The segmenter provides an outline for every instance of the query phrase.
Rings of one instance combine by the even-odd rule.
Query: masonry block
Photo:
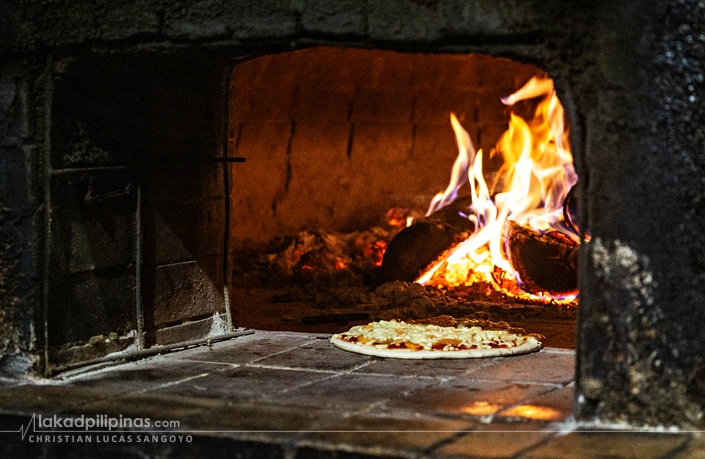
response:
[[[349,171],[348,149],[350,130],[349,124],[328,124],[308,123],[298,124],[292,140],[289,161],[291,169],[291,178],[285,193],[276,203],[275,219],[278,230],[283,234],[291,234],[306,228],[340,229],[340,222],[336,219],[338,205],[351,199],[348,193],[352,182],[356,178]]]
[[[228,37],[243,38],[277,38],[295,35],[296,28],[296,14],[287,4],[271,0],[260,1],[248,0],[235,3],[225,2],[221,0],[210,0],[205,2],[201,2],[196,6],[191,5],[187,6],[177,4],[168,6],[165,11],[165,34],[169,37],[185,40],[224,38]]]
[[[294,121],[298,123],[312,123],[317,122],[329,124],[330,123],[348,123],[351,110],[353,103],[354,90],[338,89],[322,89],[318,87],[307,85],[300,86],[296,92],[292,114]]]
[[[230,27],[237,22],[225,1],[211,0],[189,6],[177,4],[168,5],[164,11],[164,33],[167,37],[184,40],[231,37],[232,31]]]
[[[446,125],[422,124],[416,125],[414,143],[411,160],[416,166],[416,171],[410,170],[406,179],[412,182],[420,194],[426,196],[425,205],[430,204],[430,200],[436,193],[444,191],[449,181],[454,161],[458,154],[458,149],[455,137],[449,121]]]
[[[504,36],[514,33],[528,33],[546,25],[546,18],[555,13],[555,6],[549,11],[547,4],[535,1],[523,2],[519,3],[509,0],[496,1],[488,0],[480,0],[469,2],[457,0],[441,0],[437,5],[438,26],[444,36]]]
[[[233,37],[241,39],[264,38],[281,38],[295,35],[297,31],[297,14],[288,3],[275,0],[246,0],[235,3],[233,13],[238,21],[232,25]]]
[[[289,166],[287,149],[293,129],[289,123],[265,123],[260,125],[252,123],[243,123],[241,134],[236,155],[246,157],[246,162],[232,165],[230,174],[232,187],[231,196],[232,207],[231,222],[231,233],[236,240],[250,240],[256,242],[267,242],[278,230],[274,215],[280,211],[279,203],[287,193],[287,181]]]
[[[32,150],[30,147],[0,147],[0,205],[6,209],[10,209],[15,212],[20,213],[25,213],[29,211],[31,195],[30,190],[30,180],[29,161]]]
[[[341,215],[348,215],[347,226],[354,227],[370,226],[381,219],[391,207],[408,205],[419,191],[410,188],[410,182],[407,181],[409,174],[426,173],[409,167],[409,160],[412,154],[413,126],[409,123],[382,124],[378,123],[357,123],[354,127],[349,170],[351,185],[345,197],[338,205],[341,210]]]
[[[276,73],[268,73],[268,78],[261,77],[259,80],[249,81],[245,78],[239,78],[236,72],[231,87],[230,118],[231,122],[255,121],[260,122],[275,122],[290,121],[294,95],[293,76],[279,73],[276,61],[268,64],[267,68],[274,69]]]
[[[48,327],[49,345],[57,347],[71,343],[77,344],[84,343],[94,336],[107,335],[112,332],[122,335],[136,328],[134,267],[125,267],[99,272],[93,271],[70,276],[50,276],[49,287],[52,293],[47,314],[48,318]]]
[[[386,89],[362,89],[356,92],[355,98],[352,109],[351,121],[372,123],[377,122],[383,123],[398,122],[410,122],[413,116],[414,99],[415,95],[412,91],[406,90],[398,90]]]
[[[355,0],[350,0],[336,1],[332,2],[323,0],[302,0],[300,8],[301,20],[301,24],[305,32],[313,34],[328,35],[339,35],[362,36],[365,32],[365,25],[364,4]]]
[[[164,168],[155,168],[144,172],[146,179],[143,188],[143,197],[148,204],[181,203],[206,198],[223,198],[225,194],[224,189],[224,173],[222,168],[228,166],[217,162],[204,159],[200,161],[167,163]]]
[[[431,42],[439,37],[439,25],[434,3],[417,3],[400,0],[386,1],[376,0],[368,3],[368,33],[371,38],[384,41],[406,41]]]
[[[65,275],[134,263],[135,237],[136,182],[130,173],[115,172],[113,173],[54,176],[52,180],[52,192],[55,197],[52,207],[52,220],[50,237],[51,247],[50,265],[55,275]]]
[[[160,266],[155,268],[154,286],[153,323],[158,326],[170,324],[177,324],[187,320],[199,319],[224,310],[222,287],[223,278],[222,269],[223,265],[221,257],[205,257],[197,260]]]
[[[138,3],[130,0],[117,0],[106,3],[99,19],[96,33],[102,40],[122,40],[145,34],[158,35],[161,27],[160,23],[161,3],[157,0],[142,0]]]
[[[28,139],[31,135],[31,124],[29,118],[29,99],[28,82],[19,65],[13,65],[4,69],[0,69],[0,146],[19,146],[23,139]]]
[[[148,262],[152,260],[158,264],[185,260],[206,255],[214,255],[222,252],[224,247],[225,213],[225,199],[219,199],[178,204],[165,204],[145,209],[143,217],[144,225],[145,256]]]

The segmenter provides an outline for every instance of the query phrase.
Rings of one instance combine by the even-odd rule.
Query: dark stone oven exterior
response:
[[[705,3],[692,0],[589,2],[450,0],[337,1],[315,0],[230,2],[214,0],[188,4],[155,1],[115,2],[56,2],[11,0],[0,5],[0,362],[2,373],[16,376],[45,371],[50,297],[65,286],[52,277],[52,240],[61,236],[61,212],[95,212],[61,205],[64,198],[75,195],[109,198],[111,238],[106,244],[124,243],[122,269],[134,269],[132,218],[127,209],[137,200],[133,178],[115,178],[114,186],[101,191],[77,179],[72,181],[53,173],[58,158],[74,161],[72,168],[91,167],[96,175],[126,164],[101,163],[108,153],[85,142],[81,158],[60,151],[63,117],[79,107],[85,120],[91,120],[90,98],[99,97],[104,84],[117,94],[113,100],[126,100],[110,123],[134,138],[129,145],[135,173],[159,170],[168,159],[174,172],[187,166],[194,155],[223,156],[217,135],[208,152],[185,148],[175,159],[159,148],[165,140],[184,141],[174,131],[189,124],[189,119],[175,120],[171,132],[163,133],[155,119],[142,120],[131,128],[128,121],[150,107],[129,104],[132,91],[146,91],[147,98],[160,94],[159,79],[135,88],[128,83],[167,74],[168,85],[184,89],[180,107],[201,109],[212,129],[223,131],[218,114],[231,61],[241,56],[283,52],[317,45],[380,48],[418,52],[484,53],[534,64],[549,72],[571,120],[573,149],[581,188],[581,219],[590,228],[592,241],[582,246],[578,330],[576,412],[579,419],[647,425],[703,426],[705,422],[705,291],[702,286],[705,279],[705,104]],[[127,275],[114,282],[94,282],[86,289],[116,298],[141,286]],[[205,267],[224,250],[189,246],[188,255]],[[189,206],[189,200],[171,197],[150,202],[154,226],[159,224],[159,209],[167,205]],[[200,196],[219,207],[223,184],[216,179],[197,182],[217,185]],[[152,277],[176,265],[159,265],[157,251],[146,246],[154,266]],[[219,210],[201,218],[218,227]],[[162,273],[177,281],[194,265],[184,264],[184,273]],[[206,315],[223,307],[217,294]],[[195,142],[194,149],[208,146],[205,138]],[[151,116],[170,115],[152,107]],[[84,95],[83,103],[66,100]],[[211,270],[226,269],[216,261]],[[140,157],[143,147],[151,153]]]

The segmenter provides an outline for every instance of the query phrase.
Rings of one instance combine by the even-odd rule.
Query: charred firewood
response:
[[[419,220],[401,231],[393,238],[386,250],[383,258],[380,275],[380,279],[382,283],[398,280],[408,282],[412,282],[440,255],[454,244],[463,240],[474,230],[474,224],[464,214],[469,213],[470,197],[457,199],[447,206],[429,216]]]
[[[448,227],[441,222],[419,221],[398,233],[390,243],[385,252],[380,273],[381,284],[396,280],[408,282],[413,282],[427,266],[437,258],[440,254],[453,245],[458,235],[453,229]]]
[[[578,244],[558,232],[553,232],[542,234],[520,226],[509,220],[506,235],[510,260],[513,267],[517,272],[522,282],[522,290],[531,293],[543,293],[547,292],[556,295],[565,295],[576,292],[577,287],[577,274]]]

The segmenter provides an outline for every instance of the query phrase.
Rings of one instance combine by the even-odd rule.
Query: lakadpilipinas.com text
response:
[[[22,426],[20,430],[23,439],[33,443],[189,443],[193,441],[193,437],[185,432],[179,432],[180,422],[172,420],[153,420],[149,418],[112,417],[105,415],[84,416],[46,416],[34,414],[26,427]]]

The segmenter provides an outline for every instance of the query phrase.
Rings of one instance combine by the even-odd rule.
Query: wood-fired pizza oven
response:
[[[537,74],[552,78],[569,122],[575,170],[580,179],[576,189],[577,217],[592,238],[579,249],[579,306],[551,313],[577,347],[576,416],[641,424],[702,425],[705,406],[705,361],[703,356],[705,241],[703,234],[705,75],[702,2],[661,1],[578,4],[549,1],[514,1],[274,2],[226,2],[216,0],[189,6],[140,2],[103,5],[83,1],[65,8],[11,3],[0,7],[0,235],[0,370],[14,377],[51,373],[120,352],[138,355],[191,341],[231,337],[257,326],[329,331],[375,317],[370,296],[381,284],[374,271],[316,270],[326,257],[291,264],[290,281],[323,283],[320,291],[274,288],[281,279],[262,281],[262,264],[275,259],[297,242],[336,245],[329,235],[360,232],[359,250],[382,254],[397,220],[422,213],[430,198],[447,184],[457,149],[448,116],[454,111],[478,147],[490,150],[503,131],[509,113],[499,101]],[[276,325],[257,317],[262,304],[309,304],[311,311],[280,313]],[[405,284],[376,295],[419,297],[417,288]],[[332,285],[349,286],[352,278],[369,288],[361,293],[334,293]],[[388,232],[370,239],[373,226]],[[492,305],[482,312],[493,318]]]

